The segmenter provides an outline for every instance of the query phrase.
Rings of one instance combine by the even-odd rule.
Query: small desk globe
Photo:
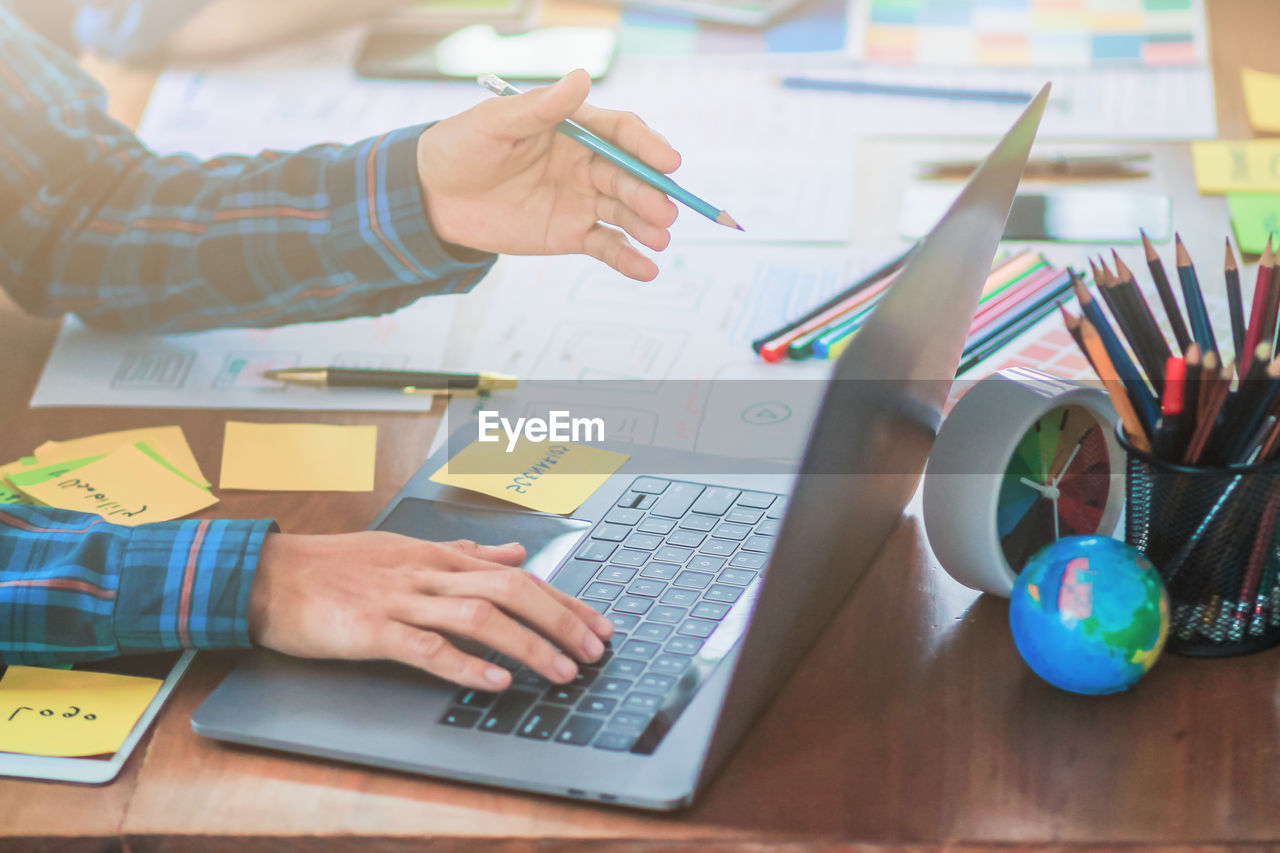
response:
[[[1040,549],[1023,568],[1012,590],[1009,613],[1014,642],[1025,661],[1042,679],[1068,692],[1095,695],[1126,690],[1153,666],[1165,644],[1169,623],[1169,600],[1163,581],[1153,565],[1138,549],[1112,538],[1093,536],[1066,536]]]

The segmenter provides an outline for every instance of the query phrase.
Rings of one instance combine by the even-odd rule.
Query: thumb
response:
[[[535,89],[525,93],[500,99],[506,112],[503,129],[507,135],[516,138],[528,137],[551,130],[578,110],[585,102],[591,87],[590,77],[586,71],[579,69],[568,74],[552,85]]]

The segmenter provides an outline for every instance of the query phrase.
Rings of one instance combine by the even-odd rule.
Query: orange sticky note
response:
[[[10,666],[0,681],[0,751],[30,755],[72,757],[114,753],[119,749],[162,685],[162,680],[95,672]]]

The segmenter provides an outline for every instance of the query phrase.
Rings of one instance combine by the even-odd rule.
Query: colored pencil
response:
[[[1112,366],[1131,397],[1135,408],[1146,429],[1146,433],[1150,435],[1158,418],[1158,406],[1155,398],[1107,321],[1103,313],[1081,281],[1072,270],[1072,284],[1085,316],[1102,341]]]
[[[870,94],[1003,103],[1026,104],[1035,94],[1021,91],[909,85],[852,80],[820,79],[792,76],[782,78],[782,84],[785,88],[826,91],[835,91],[856,94]]]
[[[1191,325],[1193,336],[1204,353],[1217,351],[1216,341],[1195,270],[1188,253],[1179,236],[1175,232],[1176,260],[1177,269]]]
[[[1152,451],[1148,430],[1136,410],[1128,393],[1116,373],[1108,355],[1107,349],[1097,331],[1087,319],[1078,317],[1078,325],[1086,356],[1092,363],[1120,418],[1128,440],[1141,451],[1148,453]]]
[[[1250,317],[1245,335],[1243,352],[1237,355],[1239,366],[1239,373],[1242,378],[1248,373],[1256,347],[1262,342],[1262,330],[1265,323],[1264,316],[1268,300],[1273,267],[1275,262],[1270,236],[1260,260],[1252,301]]]
[[[1229,308],[1234,350],[1238,359],[1243,351],[1245,332],[1240,282],[1238,268],[1229,237],[1225,241],[1224,275]]]
[[[1164,335],[1160,329],[1149,304],[1136,282],[1136,277],[1113,248],[1112,253],[1116,266],[1116,275],[1122,288],[1126,295],[1138,320],[1138,325],[1144,329],[1158,356],[1165,360],[1173,354]]]
[[[1096,279],[1100,292],[1110,308],[1121,331],[1136,356],[1146,375],[1158,392],[1162,387],[1165,364],[1171,355],[1157,329],[1154,338],[1142,319],[1141,309],[1122,284],[1119,276],[1111,272],[1103,260],[1099,258]]]
[[[1220,371],[1219,376],[1210,381],[1210,390],[1205,407],[1199,412],[1195,429],[1183,459],[1185,463],[1193,465],[1200,461],[1230,392],[1232,367],[1229,363]]]
[[[1178,351],[1183,353],[1189,345],[1191,340],[1175,295],[1172,289],[1163,265],[1154,247],[1144,231],[1140,230],[1146,261],[1174,335]]]
[[[1161,413],[1156,432],[1154,443],[1156,452],[1161,458],[1170,459],[1180,456],[1183,439],[1187,432],[1187,373],[1186,359],[1170,355],[1165,368],[1166,381],[1164,385],[1161,403]]]

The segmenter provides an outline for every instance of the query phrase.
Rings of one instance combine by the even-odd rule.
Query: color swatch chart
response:
[[[969,67],[1087,67],[1119,63],[1146,67],[1195,64],[1207,61],[1206,34],[1203,0],[867,0],[856,5],[856,29],[849,42],[864,61],[893,64],[924,64]]]

